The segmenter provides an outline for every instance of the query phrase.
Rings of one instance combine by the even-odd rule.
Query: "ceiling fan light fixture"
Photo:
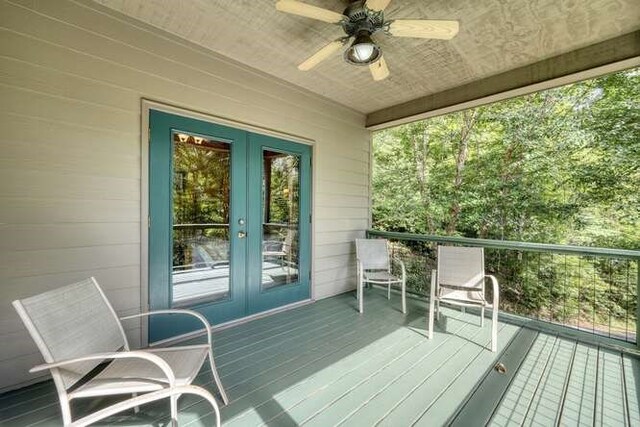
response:
[[[372,39],[369,32],[365,31],[361,31],[356,37],[356,38],[350,47],[345,51],[344,56],[345,61],[349,63],[349,64],[362,66],[371,64],[380,59],[382,53],[380,48]]]

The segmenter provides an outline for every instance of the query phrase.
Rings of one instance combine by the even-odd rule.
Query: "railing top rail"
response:
[[[537,252],[547,252],[591,256],[598,256],[620,258],[640,259],[640,251],[618,249],[552,244],[499,240],[468,238],[464,237],[444,236],[395,232],[390,232],[371,229],[367,231],[367,235],[387,238],[397,240],[409,240],[427,242],[452,243],[498,249],[507,249]]]

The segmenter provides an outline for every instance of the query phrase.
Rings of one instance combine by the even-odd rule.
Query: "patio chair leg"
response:
[[[71,424],[72,422],[71,411],[69,401],[65,396],[66,401],[63,404],[62,398],[60,399],[62,416],[63,420],[63,424],[66,426]]]
[[[438,302],[435,297],[435,286],[433,283],[430,290],[429,308],[428,319],[428,339],[432,339],[433,335],[433,326],[435,314],[434,311],[435,308],[437,310],[436,306]]]
[[[498,310],[495,308],[493,308],[492,315],[492,330],[491,347],[491,351],[496,353],[497,349],[497,343],[498,321]]]
[[[402,313],[405,314],[406,314],[406,288],[405,281],[403,281],[402,284],[401,292],[402,304]]]
[[[390,290],[391,286],[389,282],[388,285],[387,299],[390,300]]]
[[[360,314],[364,313],[363,312],[363,283],[361,280],[358,284],[358,309]]]
[[[178,415],[177,417],[178,409],[178,395],[173,395],[170,397],[171,419],[172,427],[178,427]]]
[[[439,300],[436,300],[435,304],[436,306],[435,310],[436,318],[439,322],[440,310],[440,304]]]
[[[209,350],[209,360],[211,371],[213,375],[215,382],[222,399],[224,405],[228,405],[229,400],[225,391],[215,365],[211,347]]]
[[[484,307],[481,307],[481,313],[480,326],[483,327],[484,327]]]
[[[139,406],[136,406],[132,409],[134,409],[134,414],[138,414],[140,409]],[[138,396],[138,393],[132,393],[132,398],[134,398]]]

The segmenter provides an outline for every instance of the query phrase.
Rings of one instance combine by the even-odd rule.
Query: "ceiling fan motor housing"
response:
[[[365,0],[355,0],[345,10],[343,14],[348,18],[341,22],[344,32],[350,37],[354,37],[365,30],[370,35],[385,29],[385,25],[384,16],[382,11],[377,12],[369,9],[365,6]]]

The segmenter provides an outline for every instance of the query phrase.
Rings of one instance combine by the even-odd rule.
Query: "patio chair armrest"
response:
[[[82,362],[96,360],[107,360],[133,358],[142,359],[154,364],[164,372],[171,387],[175,386],[175,376],[172,369],[165,360],[158,356],[149,352],[137,350],[133,351],[113,352],[102,353],[98,353],[60,361],[38,365],[30,369],[29,372],[32,373],[48,370]]]
[[[128,320],[136,318],[147,317],[154,315],[169,314],[178,314],[191,316],[197,318],[204,326],[207,332],[207,336],[208,342],[211,347],[212,343],[212,329],[210,324],[206,318],[201,314],[197,312],[192,310],[182,309],[167,309],[163,310],[157,310],[126,316],[120,318],[120,320]]]
[[[72,423],[69,427],[82,427],[90,425],[108,417],[132,408],[150,403],[165,398],[183,394],[193,394],[203,398],[212,406],[216,417],[216,426],[220,427],[220,414],[218,406],[212,395],[206,390],[200,387],[192,385],[185,385],[167,388],[153,392],[147,393],[122,401],[86,416]]]
[[[493,303],[492,307],[495,311],[496,310],[498,309],[499,299],[499,286],[498,281],[496,277],[492,275],[485,275],[485,277],[490,279],[492,283],[493,297]]]

